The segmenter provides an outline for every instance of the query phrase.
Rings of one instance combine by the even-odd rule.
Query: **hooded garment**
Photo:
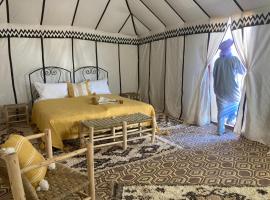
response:
[[[214,79],[214,91],[218,99],[223,102],[239,102],[241,97],[240,84],[239,80],[237,76],[238,75],[244,75],[246,71],[245,68],[237,57],[232,55],[231,51],[231,47],[233,43],[232,39],[228,39],[220,44],[219,49],[221,50],[220,55],[220,56],[216,61],[214,65],[214,69],[213,73]]]

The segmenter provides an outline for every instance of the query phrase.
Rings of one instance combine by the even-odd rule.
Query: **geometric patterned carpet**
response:
[[[126,186],[142,186],[146,185],[165,186],[171,185],[182,186],[224,186],[228,187],[237,186],[248,186],[259,187],[270,186],[270,155],[267,153],[270,148],[262,144],[248,140],[233,133],[227,133],[221,136],[216,135],[216,126],[212,124],[204,127],[188,126],[183,124],[179,124],[172,120],[168,122],[163,122],[163,128],[167,125],[170,129],[170,134],[162,136],[163,139],[184,148],[170,152],[137,161],[138,162],[128,163],[124,165],[117,165],[107,170],[96,171],[95,175],[96,183],[96,193],[97,199],[112,199],[112,193],[113,189],[116,184]],[[81,170],[84,166],[79,166]]]
[[[259,143],[250,141],[244,138],[236,136],[232,133],[225,134],[220,142],[214,142],[209,144],[200,145],[193,149],[189,147],[200,143],[196,138],[195,132],[193,135],[193,144],[186,144],[189,148],[177,150],[176,152],[164,155],[145,161],[117,168],[104,172],[96,173],[96,181],[97,195],[102,199],[109,199],[111,194],[111,189],[114,183],[126,185],[201,185],[228,186],[226,187],[237,186],[270,186],[270,157],[267,153],[269,148]],[[179,141],[183,138],[186,139],[188,133],[179,133],[177,137]],[[220,138],[220,136],[207,133],[204,138]],[[199,138],[203,137],[199,133]]]

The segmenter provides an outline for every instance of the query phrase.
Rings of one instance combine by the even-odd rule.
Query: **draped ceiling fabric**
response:
[[[270,15],[269,11],[258,10],[253,12],[245,13],[240,18],[235,16],[232,22],[232,34],[240,57],[247,69],[247,73],[245,77],[242,99],[241,100],[237,122],[235,129],[236,132],[241,133],[248,138],[265,144],[270,145],[270,126],[269,122],[270,118],[270,105],[269,101],[270,95],[270,81],[269,76],[270,70],[269,65],[270,45],[269,47],[270,39],[270,27],[269,23],[270,19]]]
[[[243,10],[245,11],[270,5],[269,0],[258,0],[254,1],[250,0],[232,0],[228,1],[220,0],[182,0],[180,1],[170,0],[96,0],[25,0],[0,0],[0,23],[36,25],[71,26],[101,31],[108,33],[122,33],[126,35],[137,36],[135,35],[143,36],[164,31],[170,29],[181,26],[185,23],[187,24],[200,21],[206,21],[210,18],[223,17],[227,17],[240,12]],[[7,19],[7,9],[9,14]]]

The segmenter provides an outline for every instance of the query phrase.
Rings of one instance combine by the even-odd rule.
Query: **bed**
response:
[[[72,73],[65,69],[51,66],[49,67],[41,68],[34,71],[29,74],[31,93],[33,103],[32,116],[32,122],[35,123],[40,130],[50,128],[52,132],[52,143],[54,147],[63,149],[63,140],[78,138],[79,124],[80,120],[99,119],[110,117],[132,114],[140,112],[149,116],[155,116],[155,111],[151,105],[141,102],[121,97],[117,95],[109,94],[100,94],[100,96],[123,101],[123,104],[112,104],[96,105],[92,103],[92,95],[70,98],[60,98],[35,101],[38,97],[33,84],[38,78],[49,83],[57,83],[70,81],[75,82],[80,82],[86,80],[90,80],[90,81],[107,78],[108,80],[108,72],[101,68],[93,66],[86,66],[78,69]]]

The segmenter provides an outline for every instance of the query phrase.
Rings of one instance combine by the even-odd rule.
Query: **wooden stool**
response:
[[[16,104],[4,105],[4,110],[6,121],[6,125],[9,126],[9,124],[22,122],[26,122],[29,126],[29,115],[28,104],[24,103],[20,104]]]

